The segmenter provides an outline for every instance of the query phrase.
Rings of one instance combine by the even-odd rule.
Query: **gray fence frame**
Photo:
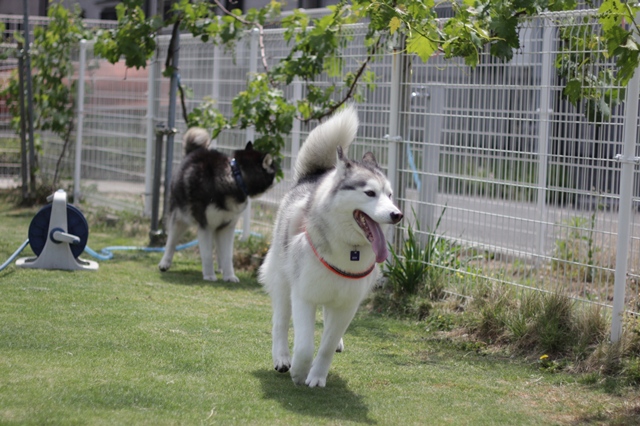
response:
[[[407,216],[397,235],[409,226],[420,227],[419,235],[430,233],[444,210],[438,233],[470,254],[463,268],[452,272],[449,287],[458,292],[468,291],[469,282],[480,279],[545,291],[564,290],[574,298],[613,308],[612,338],[619,336],[623,311],[637,312],[640,307],[640,265],[637,261],[640,244],[639,201],[636,193],[637,101],[637,79],[628,87],[626,100],[622,98],[607,122],[591,123],[561,96],[563,86],[554,66],[566,42],[558,36],[558,27],[589,25],[593,32],[599,30],[594,11],[546,14],[523,22],[520,29],[523,45],[509,64],[498,63],[485,53],[476,69],[467,68],[460,60],[446,60],[437,54],[425,64],[405,53],[401,44],[382,54],[371,66],[378,76],[376,91],[365,94],[366,101],[358,105],[362,125],[350,154],[354,158],[371,149],[392,181],[398,201]],[[123,69],[121,64],[113,66],[94,56],[90,41],[81,47],[79,71],[83,81],[75,152],[65,159],[69,177],[75,176],[76,191],[85,201],[136,209],[149,214],[156,125],[167,122],[168,81],[159,72],[169,39],[161,35],[159,54],[142,73]],[[232,51],[185,36],[181,37],[180,66],[181,82],[195,93],[186,103],[190,110],[207,97],[215,98],[221,111],[229,115],[233,96],[245,87],[247,76],[258,70],[257,36],[249,34]],[[251,231],[269,235],[277,202],[291,185],[290,168],[310,127],[297,121],[284,150],[284,179],[266,195],[254,201],[241,223],[246,236]],[[367,28],[357,25],[345,29],[351,40],[342,53],[346,71],[355,69],[366,54],[363,40]],[[217,148],[227,151],[241,147],[254,136],[252,131],[228,130],[215,140]],[[270,64],[287,55],[289,49],[277,28],[264,33]],[[46,172],[53,165],[60,142],[47,134],[41,165]],[[284,91],[291,103],[304,96],[304,82],[295,82]],[[178,116],[175,143],[179,144],[185,125]],[[177,144],[172,161],[177,166],[183,154]],[[594,64],[595,70],[614,67],[606,61]]]

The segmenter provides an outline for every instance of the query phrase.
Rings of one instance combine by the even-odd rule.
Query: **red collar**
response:
[[[312,242],[310,236],[305,228],[305,234],[308,242],[314,253],[321,263],[328,269],[334,273],[344,278],[351,279],[361,279],[367,276],[374,270],[375,266],[375,261],[366,271],[359,273],[352,273],[341,270],[333,266],[326,261],[320,256]]]

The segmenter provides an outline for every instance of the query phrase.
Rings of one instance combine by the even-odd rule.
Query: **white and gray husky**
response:
[[[273,240],[265,260],[259,271],[259,279],[271,297],[273,310],[272,347],[273,365],[278,372],[289,371],[295,384],[324,387],[334,353],[343,349],[342,337],[361,303],[372,287],[378,275],[376,264],[384,262],[388,255],[385,231],[387,227],[400,221],[403,216],[392,200],[392,190],[389,182],[378,166],[373,154],[367,152],[360,162],[350,160],[344,155],[359,129],[356,109],[349,106],[312,131],[300,150],[295,166],[294,179],[295,185],[283,199],[277,215]],[[317,306],[323,306],[324,329],[317,355],[314,360],[314,333]],[[293,317],[294,341],[292,359],[289,352],[288,333],[290,318]]]
[[[183,140],[185,155],[179,169],[172,179],[169,206],[169,213],[166,219],[168,234],[164,254],[159,264],[159,269],[164,272],[170,268],[178,241],[190,225],[196,225],[204,280],[216,281],[213,258],[213,249],[215,244],[219,267],[225,281],[238,282],[233,265],[233,247],[235,227],[240,216],[247,204],[247,198],[258,195],[266,191],[273,183],[276,171],[271,155],[254,150],[251,142],[247,143],[245,149],[234,151],[232,158],[218,151],[209,149],[210,137],[206,130],[199,128],[191,128],[185,134]]]

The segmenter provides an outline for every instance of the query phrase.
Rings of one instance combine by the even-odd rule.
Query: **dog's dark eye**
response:
[[[369,190],[364,192],[366,193],[365,194],[369,197],[375,197],[376,195],[377,194],[373,191]]]

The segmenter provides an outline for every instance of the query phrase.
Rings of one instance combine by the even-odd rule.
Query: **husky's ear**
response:
[[[362,161],[363,164],[372,166],[377,168],[378,166],[377,162],[373,153],[372,152],[368,152],[364,154]]]
[[[343,148],[339,145],[336,150],[337,152],[337,164],[336,166],[338,170],[346,170],[350,168],[352,164],[350,160],[344,155]]]
[[[341,146],[336,147],[337,158],[338,156],[338,161],[336,161],[336,167],[340,173],[339,174],[341,175],[345,173],[345,171],[351,168],[351,162],[344,153]]]
[[[271,155],[270,154],[266,154],[263,159],[263,161],[262,165],[265,170],[270,171],[273,163],[273,159]]]
[[[245,150],[251,150],[253,149],[253,145],[251,141],[248,141],[246,145]]]

